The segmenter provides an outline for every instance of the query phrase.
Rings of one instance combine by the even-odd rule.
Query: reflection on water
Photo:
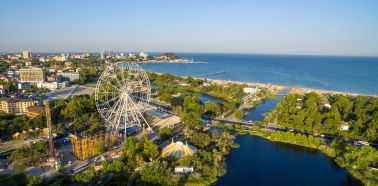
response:
[[[220,103],[224,103],[224,100],[211,96],[205,94],[199,93],[197,95],[201,102],[201,103],[210,102]]]
[[[259,137],[246,135],[237,137],[236,142],[240,144],[240,148],[233,150],[227,158],[226,162],[228,171],[226,175],[220,178],[216,185],[228,185],[232,186],[247,185],[320,185],[361,185],[361,183],[350,176],[345,169],[339,167],[330,159],[319,151],[299,146],[275,142],[271,142]]]
[[[232,186],[251,185],[266,185],[270,186],[283,185],[328,185],[332,186],[337,185],[362,185],[362,183],[355,179],[344,169],[340,167],[331,159],[317,150],[290,144],[269,141],[260,137],[246,135],[237,137],[236,142],[240,144],[240,148],[233,150],[226,159],[227,167],[227,174],[219,179],[216,184],[221,186],[226,185]],[[264,120],[263,114],[268,112],[277,105],[282,96],[279,96],[275,99],[268,99],[251,110],[248,113],[245,117],[246,120]],[[285,94],[290,90],[288,89],[281,92],[281,94]]]
[[[249,121],[252,120],[257,121],[264,120],[264,114],[274,109],[279,102],[283,96],[283,95],[287,94],[290,90],[289,88],[286,89],[281,91],[279,96],[278,96],[274,99],[267,99],[262,102],[264,103],[259,104],[254,108],[250,110],[247,111],[245,116],[244,119],[245,120]]]

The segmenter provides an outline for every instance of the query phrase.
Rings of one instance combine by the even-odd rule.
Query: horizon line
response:
[[[341,54],[306,54],[284,53],[264,53],[242,52],[195,52],[173,51],[143,51],[145,50],[137,51],[125,51],[111,50],[89,51],[43,51],[45,52],[38,51],[26,50],[22,50],[18,52],[0,52],[0,55],[13,54],[22,54],[23,51],[31,51],[32,53],[41,54],[54,54],[58,53],[79,54],[89,53],[91,54],[96,53],[100,53],[103,51],[110,51],[116,53],[138,53],[142,52],[151,53],[159,53],[172,52],[180,54],[230,54],[251,55],[272,55],[293,56],[317,56],[322,57],[320,56],[329,57],[378,57],[378,53],[377,55],[371,55]]]

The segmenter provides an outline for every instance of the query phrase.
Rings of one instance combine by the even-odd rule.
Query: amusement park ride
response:
[[[46,113],[47,124],[48,132],[48,139],[49,149],[50,155],[48,160],[47,163],[49,166],[54,167],[57,169],[61,166],[61,162],[60,159],[55,157],[55,151],[53,139],[52,127],[52,123],[50,106],[50,102],[49,100],[45,100],[43,103],[45,107]]]
[[[146,128],[151,132],[153,132],[148,123],[143,116],[143,113],[148,106],[151,94],[151,88],[149,79],[146,72],[139,65],[132,63],[118,62],[107,66],[103,73],[101,75],[97,83],[95,93],[96,106],[100,114],[103,119],[108,130],[109,131],[117,133],[123,133],[124,139],[125,141],[129,130],[136,128]]]
[[[149,105],[151,90],[150,82],[146,72],[137,64],[121,62],[118,62],[107,66],[99,78],[95,90],[95,102],[97,109],[104,121],[107,131],[106,133],[101,133],[90,136],[83,137],[76,134],[70,134],[73,149],[72,152],[78,159],[85,159],[100,153],[95,150],[96,144],[101,144],[105,146],[111,146],[117,138],[125,140],[128,134],[141,129],[153,132],[153,131],[146,120],[143,116],[143,113]],[[55,155],[52,131],[52,125],[51,116],[50,103],[47,99],[44,103],[46,111],[47,125],[49,132],[48,138],[50,151],[50,156],[48,160],[48,165],[56,168],[60,168],[61,160]]]

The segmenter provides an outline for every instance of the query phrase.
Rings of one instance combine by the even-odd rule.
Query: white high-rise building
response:
[[[139,53],[139,57],[143,58],[145,60],[149,59],[148,58],[148,54],[142,51],[142,52]]]
[[[23,51],[23,58],[26,59],[31,59],[32,57],[32,52],[30,51]]]

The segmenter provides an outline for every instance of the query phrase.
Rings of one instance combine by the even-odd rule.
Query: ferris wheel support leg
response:
[[[131,100],[132,103],[135,108],[143,120],[151,131],[153,134],[154,131],[153,130],[145,119],[142,114],[137,107],[133,100],[128,96],[129,100]]]
[[[124,141],[126,141],[127,135],[127,122],[128,121],[124,120]],[[126,104],[127,106],[128,104],[128,99],[125,100]],[[127,111],[125,114],[126,114],[126,119],[128,116]]]

